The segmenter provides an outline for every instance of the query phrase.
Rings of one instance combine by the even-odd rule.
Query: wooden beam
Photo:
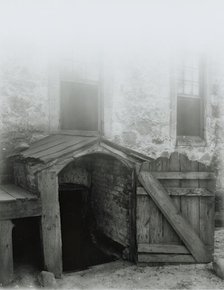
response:
[[[181,172],[177,171],[179,172],[150,172],[155,178],[160,179],[214,179],[216,178],[214,173],[212,172]]]
[[[164,254],[162,253],[169,254],[189,254],[189,252],[186,247],[181,245],[167,244],[148,244],[144,243],[146,244],[138,244],[138,253],[155,253]]]
[[[33,194],[32,194],[28,191],[23,188],[18,186],[14,184],[3,184],[1,185],[0,186],[0,191],[2,190],[6,192],[10,195],[17,200],[20,199],[29,199],[29,200],[33,199],[37,199],[37,196]]]
[[[153,200],[168,221],[181,239],[189,250],[197,262],[209,262],[210,260],[207,254],[207,251],[203,243],[199,237],[195,232],[187,221],[183,217],[180,212],[175,206],[165,189],[163,187],[161,183],[148,172],[140,171],[138,178],[140,182],[143,186],[149,195]]]
[[[40,191],[41,195],[42,205],[42,215],[41,222],[42,244],[44,258],[44,262],[46,270],[50,272],[53,272],[56,277],[61,277],[62,271],[62,250],[61,233],[60,214],[58,198],[58,181],[56,173],[48,170],[42,170],[38,175],[38,187]]]
[[[41,203],[40,199],[29,200],[23,199],[24,200],[20,199],[21,200],[17,200],[0,202],[0,220],[4,220],[20,218],[36,216],[40,216],[42,212],[41,207]]]
[[[170,187],[166,187],[166,189],[167,193],[171,196],[206,196],[204,197],[214,196],[215,194],[215,193],[208,190],[204,188],[184,188]],[[148,195],[144,188],[142,187],[138,187],[137,190],[137,195]]]
[[[63,135],[80,136],[95,137],[96,135],[96,137],[100,135],[99,132],[100,131],[93,131],[77,130],[59,130],[51,133],[54,135],[54,134],[59,135]]]
[[[141,263],[194,263],[196,262],[192,255],[171,254],[139,254],[138,257],[138,262]]]
[[[137,262],[137,253],[136,228],[136,183],[137,181],[135,169],[132,169],[132,186],[131,193],[129,199],[129,222],[130,226],[129,230],[130,236],[130,257],[129,255],[130,261],[131,261],[135,263]]]
[[[150,157],[146,155],[140,153],[136,151],[126,147],[120,145],[110,141],[104,138],[101,138],[101,145],[104,144],[105,144],[113,148],[123,152],[134,158],[139,159],[141,161],[151,161],[154,160]]]
[[[5,221],[0,221],[0,284],[4,285],[8,284],[12,281],[13,277],[13,259],[12,238],[12,232],[13,226],[12,221],[9,220]]]

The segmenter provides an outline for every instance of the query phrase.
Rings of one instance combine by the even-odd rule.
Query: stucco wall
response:
[[[175,65],[171,62],[171,58],[167,54],[155,55],[145,57],[137,55],[134,59],[128,58],[121,59],[113,64],[107,71],[104,92],[106,107],[106,112],[104,120],[105,124],[105,133],[108,138],[155,158],[164,155],[168,155],[175,150],[186,153],[190,159],[197,160],[207,164],[211,163],[216,146],[216,139],[217,121],[219,117],[217,111],[219,105],[220,97],[214,88],[214,83],[217,87],[217,75],[216,68],[211,61],[208,63],[209,73],[207,88],[208,92],[206,97],[205,114],[205,142],[195,145],[192,143],[185,146],[176,146],[175,124],[172,117],[175,113],[175,97],[173,91],[173,85],[175,77]],[[111,78],[111,71],[113,71],[113,78]]]
[[[49,118],[47,64],[38,54],[10,51],[12,52],[5,52],[0,58],[0,112],[1,116],[0,121],[0,175],[3,182],[7,180],[11,174],[11,168],[6,161],[6,157],[10,155],[19,146],[26,146],[25,142],[30,143],[44,136],[48,131]]]
[[[96,56],[75,55],[73,63],[70,55],[65,62],[55,57],[53,65],[49,66],[50,60],[34,50],[8,52],[1,56],[0,75],[0,108],[1,112],[0,125],[1,146],[0,167],[1,182],[5,182],[11,175],[11,168],[10,163],[6,161],[6,157],[16,150],[19,145],[25,146],[24,142],[30,143],[48,134],[50,130],[58,129],[60,114],[59,102],[60,90],[59,81],[60,77],[76,81],[98,81],[104,100],[104,134],[109,139],[155,158],[162,156],[167,156],[174,151],[178,151],[187,154],[190,159],[199,161],[206,164],[214,164],[214,168],[218,170],[218,176],[217,187],[220,192],[224,185],[224,152],[223,148],[224,138],[224,121],[223,116],[224,100],[224,62],[222,56],[218,55],[209,58],[208,66],[209,70],[207,102],[205,113],[206,142],[198,146],[193,145],[177,147],[173,133],[174,124],[172,118],[172,113],[175,109],[172,103],[172,80],[171,76],[172,62],[172,57],[165,53],[138,53],[118,55],[104,55],[103,61],[100,66]],[[61,75],[57,70],[61,67],[60,63],[65,63]]]

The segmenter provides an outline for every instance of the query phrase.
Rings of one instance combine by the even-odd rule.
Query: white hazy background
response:
[[[0,50],[17,49],[22,49],[29,46],[36,47],[40,52],[57,53],[76,47],[99,51],[107,51],[131,53],[134,51],[153,50],[171,51],[182,48],[190,50],[207,51],[222,53],[224,46],[224,0],[218,0],[105,0],[75,0],[71,1],[65,0],[0,0]]]

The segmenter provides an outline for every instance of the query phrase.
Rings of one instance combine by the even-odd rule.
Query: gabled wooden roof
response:
[[[55,160],[66,158],[74,156],[76,152],[84,150],[92,146],[97,145],[98,149],[101,147],[106,150],[111,151],[115,154],[119,155],[119,152],[124,153],[128,159],[130,156],[130,161],[142,162],[152,160],[152,159],[147,156],[127,148],[114,143],[106,139],[102,138],[96,134],[84,133],[73,133],[59,132],[46,137],[36,142],[32,143],[28,149],[18,154],[21,159],[28,159],[39,162],[43,163],[47,163],[51,162]]]

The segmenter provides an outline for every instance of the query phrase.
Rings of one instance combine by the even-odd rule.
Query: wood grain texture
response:
[[[32,194],[26,190],[20,187],[13,184],[2,184],[4,185],[0,185],[0,192],[4,191],[8,194],[13,198],[18,200],[21,199],[25,200],[23,199],[33,200],[37,199],[37,196]]]
[[[40,191],[42,203],[42,209],[41,228],[43,248],[44,260],[45,267],[47,271],[53,272],[56,277],[61,277],[62,271],[62,250],[61,233],[60,214],[58,198],[58,184],[57,175],[49,170],[44,170],[38,174],[38,187]]]
[[[137,204],[137,210],[136,214],[137,218],[136,224],[137,228],[137,242],[140,243],[149,243],[149,227],[150,215],[152,214],[150,211],[150,205],[148,199],[148,197],[138,197]]]
[[[177,244],[181,244],[181,241],[177,234],[165,217],[164,216],[163,227],[163,242],[166,243]],[[167,161],[168,162],[163,162],[163,166],[162,170],[164,171],[175,172],[180,171],[180,159],[179,154],[178,152],[174,152]],[[170,188],[175,187],[179,187],[180,185],[180,180],[176,179],[172,180],[166,180],[162,183],[166,183],[166,187],[169,186]],[[172,197],[172,200],[177,209],[180,210],[180,199],[177,197]]]
[[[57,134],[64,135],[77,136],[81,136],[92,137],[99,136],[99,131],[95,131],[79,130],[60,130],[53,132],[50,134],[54,134],[59,135]]]
[[[12,281],[13,277],[13,259],[12,238],[12,230],[13,226],[12,221],[9,220],[5,221],[0,221],[0,283],[4,285],[8,284]]]
[[[139,254],[138,257],[138,262],[141,263],[141,262],[144,263],[196,263],[195,259],[191,256],[193,255],[170,254]]]
[[[202,180],[207,179],[214,179],[216,178],[214,173],[210,172],[150,172],[155,178],[160,179],[173,179],[171,180],[178,179],[188,179],[186,180],[193,179],[198,179]]]
[[[18,200],[10,201],[0,202],[0,220],[5,220],[19,218],[29,217],[36,216],[40,216],[42,212],[40,199],[37,199],[33,200]]]
[[[200,218],[199,197],[195,197],[187,196],[188,197],[182,196],[181,199],[181,212],[183,216],[187,220],[198,235],[199,235],[200,229],[200,224],[199,222]]]
[[[205,245],[207,246],[209,250],[208,251],[211,261],[213,260],[214,244],[214,217],[215,213],[214,206],[215,202],[214,201],[214,197],[208,197],[210,198],[204,197],[200,197],[199,204],[200,208],[199,213],[200,211],[199,222],[199,226],[200,236]]]
[[[148,172],[141,171],[138,177],[140,182],[145,189],[156,204],[177,233],[196,260],[198,262],[207,262],[209,261],[205,247],[199,237],[195,232],[187,221],[183,217],[178,210],[174,205],[171,199],[161,184]]]
[[[164,254],[162,253],[171,254],[190,254],[186,247],[182,245],[163,244],[138,244],[138,253],[155,253]]]
[[[164,239],[163,234],[163,223],[164,221],[163,216],[161,212],[152,199],[148,197],[149,209],[149,221],[148,225],[149,237],[149,243],[162,243]]]
[[[209,196],[214,196],[214,192],[212,192],[204,188],[181,188],[171,187],[167,188],[166,186],[166,189],[167,193],[171,196]],[[144,188],[142,187],[138,187],[137,190],[137,195],[148,195]]]

